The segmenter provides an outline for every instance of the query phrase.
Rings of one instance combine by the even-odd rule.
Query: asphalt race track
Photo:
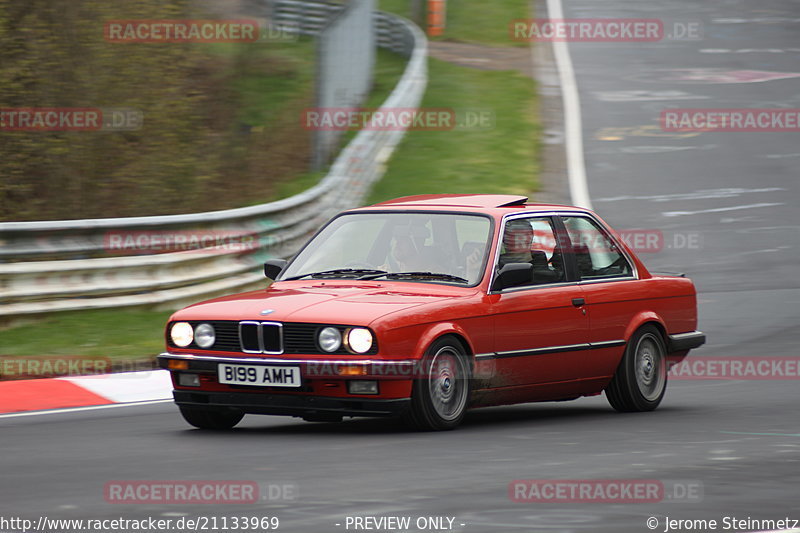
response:
[[[170,403],[0,418],[0,516],[88,518],[279,517],[279,531],[305,533],[349,531],[347,517],[411,516],[452,518],[453,532],[664,532],[666,518],[716,520],[721,531],[723,517],[800,520],[800,390],[797,379],[672,380],[663,404],[654,414],[615,414],[603,396],[556,404],[537,404],[472,411],[461,429],[444,433],[412,433],[390,420],[353,420],[340,424],[308,423],[286,418],[249,416],[231,433],[218,434],[189,429]],[[659,18],[669,22],[701,23],[703,39],[637,43],[572,43],[570,47],[581,97],[587,174],[594,209],[615,228],[655,230],[663,235],[661,250],[641,255],[651,270],[682,271],[693,277],[700,290],[701,327],[710,341],[693,358],[798,357],[800,310],[799,134],[768,132],[669,133],[658,126],[661,110],[679,108],[800,108],[800,2],[788,0],[627,1],[565,0],[566,18]],[[127,505],[106,502],[104,485],[115,480],[250,480],[266,488],[266,501],[245,505]],[[560,480],[654,480],[666,487],[660,502],[513,502],[508,487],[517,479]]]

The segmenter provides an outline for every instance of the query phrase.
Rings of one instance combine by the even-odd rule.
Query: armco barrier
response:
[[[83,220],[0,223],[0,320],[46,312],[140,305],[170,305],[265,285],[261,265],[268,257],[288,257],[324,222],[338,212],[360,204],[371,186],[384,172],[386,163],[405,131],[373,131],[362,130],[341,152],[328,173],[316,186],[290,198],[256,206],[212,212],[181,215]],[[401,17],[375,12],[378,45],[410,57],[404,74],[382,108],[418,108],[427,83],[427,40],[419,28]],[[222,234],[260,243],[257,247],[235,247],[160,253],[137,250],[109,254],[108,235],[133,234],[138,232]],[[289,22],[302,33],[313,34],[325,24],[325,17],[341,9],[340,5],[284,0],[274,3],[274,22]]]

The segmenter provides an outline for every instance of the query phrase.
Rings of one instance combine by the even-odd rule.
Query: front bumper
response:
[[[177,405],[234,408],[245,413],[309,417],[322,416],[393,416],[401,414],[408,409],[410,402],[410,374],[416,367],[412,360],[386,361],[367,359],[349,360],[306,358],[270,358],[188,354],[163,353],[157,357],[160,367],[172,371],[174,387],[173,396]],[[302,387],[282,390],[272,387],[259,388],[223,385],[217,381],[217,368],[220,363],[228,363],[256,365],[291,365],[300,367],[303,382]],[[365,373],[356,378],[380,380],[381,395],[350,395],[345,393],[345,382],[354,376],[340,376],[335,373],[342,368],[348,369],[356,366],[364,367]],[[201,375],[201,387],[178,386],[176,377],[180,372]],[[174,361],[181,361],[182,369],[174,368]]]
[[[214,392],[175,390],[173,393],[176,404],[188,406],[200,406],[229,407],[251,414],[302,416],[328,415],[347,416],[394,416],[402,414],[409,406],[410,399],[393,399],[389,400],[337,398],[326,397],[271,394],[243,392]]]

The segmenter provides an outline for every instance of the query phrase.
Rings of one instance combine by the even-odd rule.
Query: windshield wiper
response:
[[[387,273],[387,272],[365,275],[358,279],[369,280],[376,279],[381,277],[392,278],[408,278],[412,279],[429,278],[451,281],[468,284],[469,282],[467,279],[457,276],[445,273],[440,273],[421,271],[411,271],[407,272],[395,272]]]
[[[386,274],[385,271],[377,269],[366,269],[344,268],[339,269],[335,269],[318,272],[309,273],[301,275],[285,278],[280,281],[288,281],[297,280],[308,277],[316,278],[317,277],[336,277],[342,275],[350,275],[357,279],[364,279],[361,275],[369,275],[380,276]]]

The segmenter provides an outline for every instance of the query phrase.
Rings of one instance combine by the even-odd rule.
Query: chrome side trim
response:
[[[553,288],[569,286],[577,286],[582,282],[574,281],[568,282],[561,282],[549,284],[527,285],[528,286],[512,287],[499,291],[492,291],[488,294],[509,294],[522,291]]]
[[[626,344],[626,340],[611,340],[600,342],[553,346],[518,350],[477,354],[475,357],[483,359],[488,358],[496,358],[519,357],[542,355],[564,352],[600,349],[622,346]]]
[[[594,349],[598,349],[614,347],[620,346],[624,346],[627,342],[624,340],[613,340],[611,341],[605,341],[590,343],[593,350]]]
[[[591,345],[588,343],[583,343],[579,344],[554,346],[530,349],[496,352],[494,356],[500,358],[507,357],[541,355],[553,353],[573,351],[579,351],[591,349]]]
[[[594,279],[582,280],[577,283],[580,285],[584,285],[600,283],[606,283],[628,281],[637,280],[638,278],[631,276],[621,276],[619,277],[602,278]],[[635,268],[635,266],[631,268]]]

